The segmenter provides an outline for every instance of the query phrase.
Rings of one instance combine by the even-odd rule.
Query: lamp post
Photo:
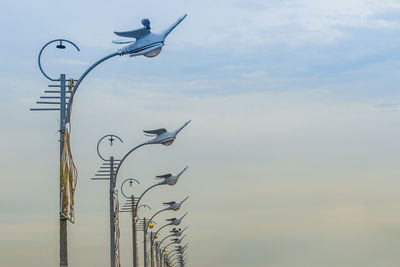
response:
[[[186,245],[182,247],[183,246],[178,246],[173,250],[169,253],[170,257],[174,257],[172,256],[179,254],[183,254],[185,251],[187,247],[188,243],[186,243]]]
[[[156,242],[156,260],[158,266],[159,258],[159,248],[164,241],[170,237],[176,236],[174,237],[180,237],[182,234],[188,227],[187,227],[182,230],[180,229],[178,230],[174,228],[174,229],[169,232],[173,233],[169,235],[164,238],[159,242]],[[158,237],[157,233],[160,231],[157,231],[157,232],[154,236],[154,237],[153,241],[158,238]],[[172,224],[168,223],[167,226]],[[158,229],[160,230],[162,228]],[[152,245],[153,247],[153,242]]]
[[[188,244],[187,242],[184,246],[178,245],[180,246],[176,246],[176,249],[172,250],[169,254],[166,249],[168,247],[164,247],[161,251],[161,255],[163,255],[167,256],[167,258],[171,259],[172,257],[178,253],[179,254],[183,255],[186,250],[188,246]],[[166,262],[165,256],[164,258],[164,262]],[[181,242],[183,238],[179,241],[179,243]]]
[[[150,140],[138,145],[125,154],[121,160],[116,160],[112,156],[108,161],[103,157],[99,151],[100,142],[106,138],[106,137],[115,138],[122,142],[122,139],[115,135],[106,135],[102,137],[99,141],[97,145],[97,152],[99,157],[104,161],[107,162],[102,164],[109,167],[109,173],[104,175],[109,175],[109,178],[104,178],[110,180],[110,261],[111,267],[115,267],[117,262],[119,262],[118,231],[115,230],[118,228],[118,217],[119,207],[115,205],[118,201],[118,192],[115,187],[116,187],[116,182],[119,171],[122,164],[130,154],[134,152],[137,149],[143,146],[153,144],[157,144],[170,145],[175,140],[177,135],[190,121],[187,121],[184,125],[180,127],[175,131],[169,132],[164,128],[156,130],[144,131],[146,134],[151,133],[156,131],[161,133],[155,134],[154,138]],[[100,172],[95,176],[105,176]]]
[[[138,261],[137,263],[138,258],[137,249],[137,244],[136,217],[137,211],[138,211],[140,207],[146,207],[150,209],[151,210],[149,206],[144,204],[139,206],[135,205],[135,198],[133,194],[129,197],[128,196],[124,191],[123,189],[126,182],[129,182],[131,188],[134,180],[138,185],[139,183],[140,182],[135,179],[131,178],[130,179],[126,179],[121,185],[121,192],[123,196],[129,200],[131,200],[126,204],[130,205],[128,210],[128,206],[124,205],[122,210],[120,211],[123,212],[129,211],[131,213],[132,227],[132,241],[133,261],[133,265],[134,267],[138,266]],[[140,219],[139,216],[138,219]]]
[[[152,34],[149,29],[151,24],[148,20],[148,32],[141,31],[142,40],[110,54],[100,59],[94,63],[81,75],[76,84],[74,78],[66,79],[66,74],[60,74],[59,78],[53,78],[46,74],[41,65],[41,57],[44,50],[47,46],[53,43],[58,43],[55,48],[64,49],[67,47],[62,43],[67,43],[75,47],[78,52],[80,50],[77,45],[70,41],[65,39],[58,39],[52,40],[45,44],[41,49],[38,56],[38,65],[41,72],[47,79],[57,84],[50,84],[49,87],[59,88],[59,90],[45,90],[45,94],[53,94],[39,97],[42,99],[48,99],[59,100],[59,102],[49,101],[37,101],[36,104],[51,105],[58,105],[58,107],[44,108],[32,108],[31,111],[60,111],[59,127],[60,149],[59,156],[60,154],[60,184],[59,211],[60,215],[59,238],[59,263],[60,267],[68,267],[67,237],[67,221],[74,223],[74,195],[77,179],[77,171],[73,161],[70,143],[70,133],[71,127],[70,123],[73,100],[79,86],[84,79],[96,66],[105,61],[118,55],[122,56],[127,54],[136,56],[143,55],[150,57],[157,56],[164,44],[165,39],[169,34],[186,16],[186,14],[159,35]],[[65,90],[68,86],[69,91]],[[139,39],[134,36],[130,36]]]
[[[115,160],[113,156],[110,156],[108,160],[100,154],[100,145],[107,137],[110,142],[110,146],[112,146],[114,141],[117,140],[123,143],[122,139],[116,135],[108,134],[99,139],[97,146],[97,153],[100,159],[104,160],[103,165],[99,171],[94,175],[97,176],[91,179],[94,180],[109,180],[109,205],[110,245],[110,264],[112,267],[119,266],[120,259],[119,252],[119,217],[118,192],[115,188],[116,182],[114,174],[115,169],[118,164],[118,160]]]
[[[134,261],[133,266],[136,267],[137,265],[137,256],[136,235],[136,220],[138,207],[143,196],[153,188],[163,185],[168,185],[172,186],[176,184],[179,178],[188,167],[185,167],[181,172],[176,175],[168,174],[156,176],[156,179],[161,179],[163,180],[151,186],[144,191],[136,201],[133,195],[129,196],[125,195],[123,190],[123,186],[127,181],[131,181],[130,184],[132,184],[132,180],[133,179],[126,179],[121,185],[121,193],[129,200],[130,200],[132,215],[132,227],[134,243],[133,250],[134,257]],[[139,184],[139,182],[135,179],[133,180]],[[150,132],[154,132],[152,131],[146,131],[146,133]]]
[[[170,201],[172,202],[166,202],[162,204],[167,205],[167,207],[158,211],[150,218],[149,222],[151,222],[154,217],[162,212],[170,210],[177,211],[178,211],[183,203],[189,198],[189,196],[180,202]],[[144,267],[147,267],[146,254],[147,256],[147,246],[145,241],[144,248],[144,253],[145,257],[144,262]],[[146,241],[147,229],[149,227],[149,223],[145,224],[144,233],[145,239]],[[153,234],[151,237],[151,245],[153,242]]]
[[[159,228],[157,232],[156,232],[154,236],[158,236],[158,233],[164,228],[171,225],[175,225],[176,226],[180,224],[182,220],[187,214],[186,212],[182,217],[178,219],[179,218],[171,218],[166,220],[171,222],[166,224]],[[156,246],[156,251],[157,251],[156,255],[159,254],[160,261],[160,265],[161,263],[162,252],[161,254],[159,250],[161,243],[161,242],[165,241],[163,240],[157,245]]]

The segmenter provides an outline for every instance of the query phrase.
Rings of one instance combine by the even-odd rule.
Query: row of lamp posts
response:
[[[145,142],[133,148],[124,155],[121,160],[115,160],[113,156],[108,159],[101,155],[100,150],[100,145],[102,141],[108,139],[111,146],[115,140],[123,142],[120,137],[111,134],[103,136],[98,142],[97,147],[97,155],[103,160],[103,164],[92,180],[110,180],[110,208],[109,212],[110,220],[110,263],[112,267],[118,266],[119,260],[119,220],[119,211],[126,212],[131,212],[132,224],[133,267],[138,267],[138,260],[137,237],[138,225],[141,224],[143,230],[144,240],[143,259],[145,267],[148,266],[148,258],[147,243],[148,229],[154,228],[154,218],[162,212],[171,210],[178,211],[183,203],[189,198],[187,197],[179,203],[174,201],[163,203],[166,207],[158,211],[147,220],[146,218],[140,219],[138,216],[138,209],[141,207],[150,207],[147,205],[140,205],[144,195],[152,189],[158,186],[165,185],[173,186],[177,183],[180,176],[185,172],[188,167],[186,167],[176,175],[168,174],[156,176],[156,178],[161,180],[148,188],[137,198],[132,195],[127,195],[124,191],[124,186],[128,185],[132,186],[135,183],[140,184],[138,180],[131,178],[124,180],[121,185],[121,193],[126,198],[127,202],[120,210],[116,196],[118,196],[118,191],[116,188],[116,182],[120,168],[129,155],[139,148],[146,145],[153,144],[162,144],[168,146],[172,144],[180,131],[191,122],[187,121],[180,127],[174,131],[169,132],[165,129],[160,129],[148,131],[143,131],[148,135],[153,135],[153,139]],[[158,236],[158,231],[155,233],[151,232],[150,237],[150,245],[151,249],[150,266],[155,266],[154,256],[154,241]],[[171,225],[179,225],[185,215],[180,218],[171,218],[169,223],[159,229],[160,230],[164,227]]]
[[[74,43],[65,39],[59,39],[51,40],[42,47],[38,56],[38,65],[41,72],[51,83],[48,90],[44,90],[44,95],[35,103],[41,105],[37,108],[31,108],[30,111],[59,111],[59,135],[60,149],[59,153],[60,159],[60,195],[59,199],[60,203],[59,212],[60,223],[59,234],[59,267],[68,267],[68,252],[67,225],[68,221],[75,223],[73,209],[77,172],[73,161],[70,143],[71,115],[73,100],[81,83],[92,70],[101,63],[112,58],[125,55],[154,57],[159,54],[167,36],[186,16],[185,14],[161,33],[155,34],[150,31],[150,22],[147,18],[142,20],[143,28],[132,31],[122,32],[115,32],[117,35],[136,39],[136,41],[125,41],[116,43],[129,43],[129,45],[98,60],[88,67],[78,79],[67,78],[66,74],[61,74],[57,77],[52,77],[44,71],[41,60],[43,52],[50,44],[57,43],[56,49],[66,49],[65,43],[80,51],[79,47]],[[99,140],[97,149],[99,157],[103,160],[103,166],[93,179],[100,180],[109,180],[110,224],[110,267],[119,267],[119,215],[118,192],[116,188],[116,181],[120,167],[126,158],[139,147],[151,144],[157,144],[170,145],[175,140],[176,136],[190,121],[175,131],[169,132],[164,129],[160,129],[144,132],[154,138],[131,149],[120,161],[113,158],[103,158],[99,151],[99,143],[108,136],[112,141],[116,139],[122,142],[122,139],[114,135],[108,135]],[[136,227],[139,220],[137,214],[140,198],[136,201],[134,196],[130,196],[131,204],[132,220],[134,241],[136,242]],[[167,203],[167,207],[156,213],[152,217],[163,211],[179,209],[183,201],[179,203]],[[147,229],[153,225],[152,219],[148,220],[144,218],[142,222],[146,240]],[[172,184],[171,177],[159,176],[165,180],[151,187],[164,184]],[[164,264],[171,265],[171,261],[163,251],[164,261],[158,261],[160,266]],[[134,266],[137,266],[137,253],[136,246],[134,246]],[[146,267],[147,262],[146,245],[144,259]],[[185,264],[182,256],[179,265]],[[151,239],[152,246],[155,238],[152,234]],[[153,261],[150,262],[154,266]],[[141,195],[147,192],[150,188]]]

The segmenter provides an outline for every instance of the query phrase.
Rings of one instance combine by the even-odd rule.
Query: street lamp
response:
[[[189,213],[185,213],[182,217],[178,218],[173,218],[167,219],[165,220],[170,222],[166,224],[159,228],[159,229],[155,234],[156,236],[159,232],[159,231],[165,227],[172,225],[178,226],[181,223],[182,219]]]
[[[134,194],[129,197],[124,193],[123,188],[124,184],[129,180],[132,185],[132,179],[127,179],[121,184],[121,192],[130,202],[131,209],[132,215],[132,228],[133,234],[132,232],[133,242],[133,266],[136,267],[137,265],[137,261],[136,230],[136,220],[138,207],[140,202],[142,198],[148,191],[157,186],[164,185],[168,185],[172,186],[176,184],[179,178],[188,167],[185,167],[181,172],[176,175],[168,174],[157,176],[156,175],[156,179],[163,179],[163,180],[151,186],[143,192],[135,203]],[[176,134],[186,126],[188,122],[184,124],[185,125],[173,132],[177,132],[172,136],[176,137]],[[171,135],[169,135],[165,138],[167,139],[171,138]],[[139,184],[139,183],[135,178],[133,180]],[[151,132],[150,130],[145,132]],[[150,226],[151,221],[149,221]],[[160,139],[161,141],[164,139]]]
[[[115,135],[106,135],[102,137],[99,141],[97,145],[97,152],[100,158],[104,161],[103,165],[107,168],[108,166],[109,170],[106,174],[102,170],[98,171],[101,172],[95,175],[101,177],[97,179],[100,179],[107,175],[110,182],[110,251],[111,259],[110,257],[111,267],[116,266],[116,262],[119,261],[119,255],[118,240],[119,236],[117,236],[118,231],[117,230],[119,224],[118,219],[118,215],[119,209],[118,205],[116,206],[118,202],[118,190],[116,190],[116,182],[119,171],[122,164],[129,155],[137,149],[143,146],[153,144],[161,144],[166,141],[171,140],[171,138],[175,139],[177,135],[190,121],[187,121],[184,125],[180,127],[176,130],[172,132],[167,132],[165,129],[165,132],[170,134],[163,136],[165,137],[159,138],[159,142],[152,142],[154,139],[145,142],[135,147],[128,152],[124,156],[121,160],[114,160],[114,157],[112,156],[107,160],[103,157],[99,151],[100,142],[107,137],[116,138],[122,142],[122,139]]]
[[[164,260],[167,263],[171,266],[173,262],[177,259],[180,261],[178,262],[182,267],[187,259],[185,254],[188,243],[183,247],[181,246],[177,246],[177,248],[168,253],[165,248],[163,249],[165,257]],[[173,258],[176,256],[177,256],[177,258]]]
[[[47,42],[41,49],[38,56],[38,63],[40,71],[46,78],[52,82],[56,82],[56,84],[50,84],[49,87],[59,88],[59,90],[45,90],[45,94],[52,94],[49,96],[41,96],[40,99],[46,99],[59,100],[59,102],[49,101],[37,101],[37,104],[52,105],[58,105],[58,107],[44,108],[32,108],[31,111],[60,111],[59,127],[60,151],[60,204],[59,211],[60,215],[59,242],[60,247],[59,260],[60,267],[68,267],[67,238],[67,221],[74,223],[74,195],[77,179],[77,171],[72,156],[70,144],[70,136],[71,126],[70,122],[73,100],[79,86],[86,76],[99,64],[115,56],[128,54],[133,55],[144,55],[150,57],[158,55],[164,43],[165,39],[168,35],[186,16],[185,15],[159,35],[150,33],[150,23],[148,20],[143,23],[149,32],[142,31],[142,38],[133,35],[129,36],[138,39],[135,43],[108,55],[100,59],[91,65],[80,77],[76,83],[73,78],[67,79],[65,74],[60,74],[59,78],[53,78],[46,74],[41,65],[41,56],[45,48],[49,45],[55,42],[57,43],[56,48],[61,49],[67,48],[63,43],[68,43],[75,47],[77,51],[81,50],[71,41],[64,39],[57,39]],[[137,32],[139,31],[133,31],[129,33]],[[69,88],[68,92],[65,88]]]
[[[160,253],[159,254],[159,249],[162,243],[170,237],[174,236],[176,237],[180,237],[183,233],[188,227],[187,227],[182,230],[183,229],[179,229],[173,228],[170,232],[173,234],[168,235],[159,242],[155,242],[156,246],[156,259],[157,263],[159,261],[159,257]],[[154,235],[154,237],[152,240],[154,243],[154,239],[157,239],[158,237],[157,233],[165,226],[162,226]],[[166,225],[167,226],[172,224],[170,223]],[[153,244],[152,242],[151,246],[153,246]],[[173,218],[173,219],[177,220],[174,218]]]
[[[184,228],[183,230],[181,229],[178,230],[174,228],[174,229],[169,232],[173,233],[169,235],[164,238],[159,242],[158,241],[158,246],[161,246],[162,242],[168,238],[171,237],[175,236],[176,237],[180,237],[182,234],[188,227]],[[156,237],[155,238],[156,240]]]
[[[144,220],[144,267],[148,266],[147,265],[147,257],[146,259],[147,251],[147,244],[146,240],[147,232],[147,228],[149,227],[149,223],[155,218],[154,217],[162,212],[170,210],[177,211],[179,210],[181,206],[189,197],[189,196],[180,202],[170,201],[172,202],[166,202],[162,204],[167,205],[167,207],[158,211],[150,218],[149,222],[146,226],[146,220]],[[153,242],[153,235],[151,235],[151,245]]]
[[[175,218],[167,219],[167,221],[171,221],[170,222],[166,224],[159,228],[159,230],[153,235],[156,237],[158,237],[158,233],[164,228],[171,225],[175,225],[176,226],[180,224],[182,220],[187,214],[186,212],[181,218]],[[162,258],[162,254],[160,251],[160,246],[163,240],[161,242],[157,244],[157,241],[156,244],[156,258],[159,258],[159,261],[162,262],[161,256]],[[157,255],[158,253],[159,257]],[[153,246],[153,243],[152,244]]]
[[[170,252],[170,255],[171,257],[177,254],[183,254],[186,250],[188,246],[188,243],[186,243],[185,246],[181,246],[181,245],[175,247],[175,249]]]

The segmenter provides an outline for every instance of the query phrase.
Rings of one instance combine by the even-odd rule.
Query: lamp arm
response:
[[[125,155],[119,163],[117,169],[115,173],[115,181],[118,175],[119,171],[119,170],[121,166],[124,161],[132,152],[141,147],[148,144],[148,142],[144,142],[146,143],[143,143],[137,146],[132,149],[126,154]]]
[[[151,189],[159,185],[162,185],[158,183],[159,184],[155,184],[150,187],[143,192],[139,198],[136,204],[136,206],[137,208],[140,201],[146,192],[147,192]]]
[[[170,257],[171,256],[172,257],[178,254],[180,254],[180,251],[176,250],[175,250],[171,251]]]
[[[82,81],[87,75],[91,70],[92,70],[98,65],[106,60],[107,60],[115,56],[120,55],[120,53],[118,52],[114,52],[100,59],[94,63],[82,74],[74,87],[73,91],[71,94],[71,98],[69,102],[70,103],[72,103],[74,96],[78,88]],[[66,115],[67,121],[66,121],[68,124],[70,117],[70,108],[71,106],[69,104],[67,111],[67,117]]]
[[[158,234],[160,230],[166,227],[167,226],[172,225],[169,223],[167,224],[166,224],[159,228],[159,230],[154,234]]]
[[[166,248],[171,245],[177,243],[174,241],[170,243],[165,246],[164,249],[168,249]]]
[[[170,237],[174,236],[174,234],[169,235],[167,236],[158,243],[158,248],[160,246],[163,241]]]
[[[150,219],[147,224],[145,228],[145,235],[147,233],[147,229],[149,224],[155,216],[164,211],[168,209],[165,209],[167,208],[163,209],[155,213]]]

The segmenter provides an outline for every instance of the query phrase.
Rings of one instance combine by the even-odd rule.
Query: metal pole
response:
[[[150,254],[151,260],[151,267],[154,267],[154,260],[153,256],[154,252],[153,246],[154,248],[154,241],[153,232],[151,232],[150,243],[151,241],[151,250]]]
[[[155,258],[156,266],[159,267],[158,256],[158,241],[156,241],[155,244]]]
[[[114,191],[115,187],[114,178],[114,159],[111,155],[110,160],[110,211],[109,209],[110,215],[110,265],[111,267],[115,267],[115,247],[114,249],[115,241],[115,236],[114,215]]]
[[[137,247],[137,240],[136,221],[136,211],[133,209],[135,208],[134,201],[134,197],[132,194],[131,198],[132,204],[132,230],[133,248],[133,267],[137,267],[138,265],[137,261],[138,257],[137,252],[138,252]]]
[[[143,228],[144,236],[144,267],[147,267],[147,244],[146,239],[147,227],[146,218],[144,218],[143,220],[143,224],[144,230]]]
[[[66,82],[65,74],[61,74],[60,77],[60,127],[59,131],[60,135],[60,267],[68,267],[67,239],[67,219],[62,215],[64,211],[64,200],[62,194],[61,169],[62,167],[62,156],[64,148],[64,138],[66,127],[66,95],[65,88],[66,90],[65,80]]]

